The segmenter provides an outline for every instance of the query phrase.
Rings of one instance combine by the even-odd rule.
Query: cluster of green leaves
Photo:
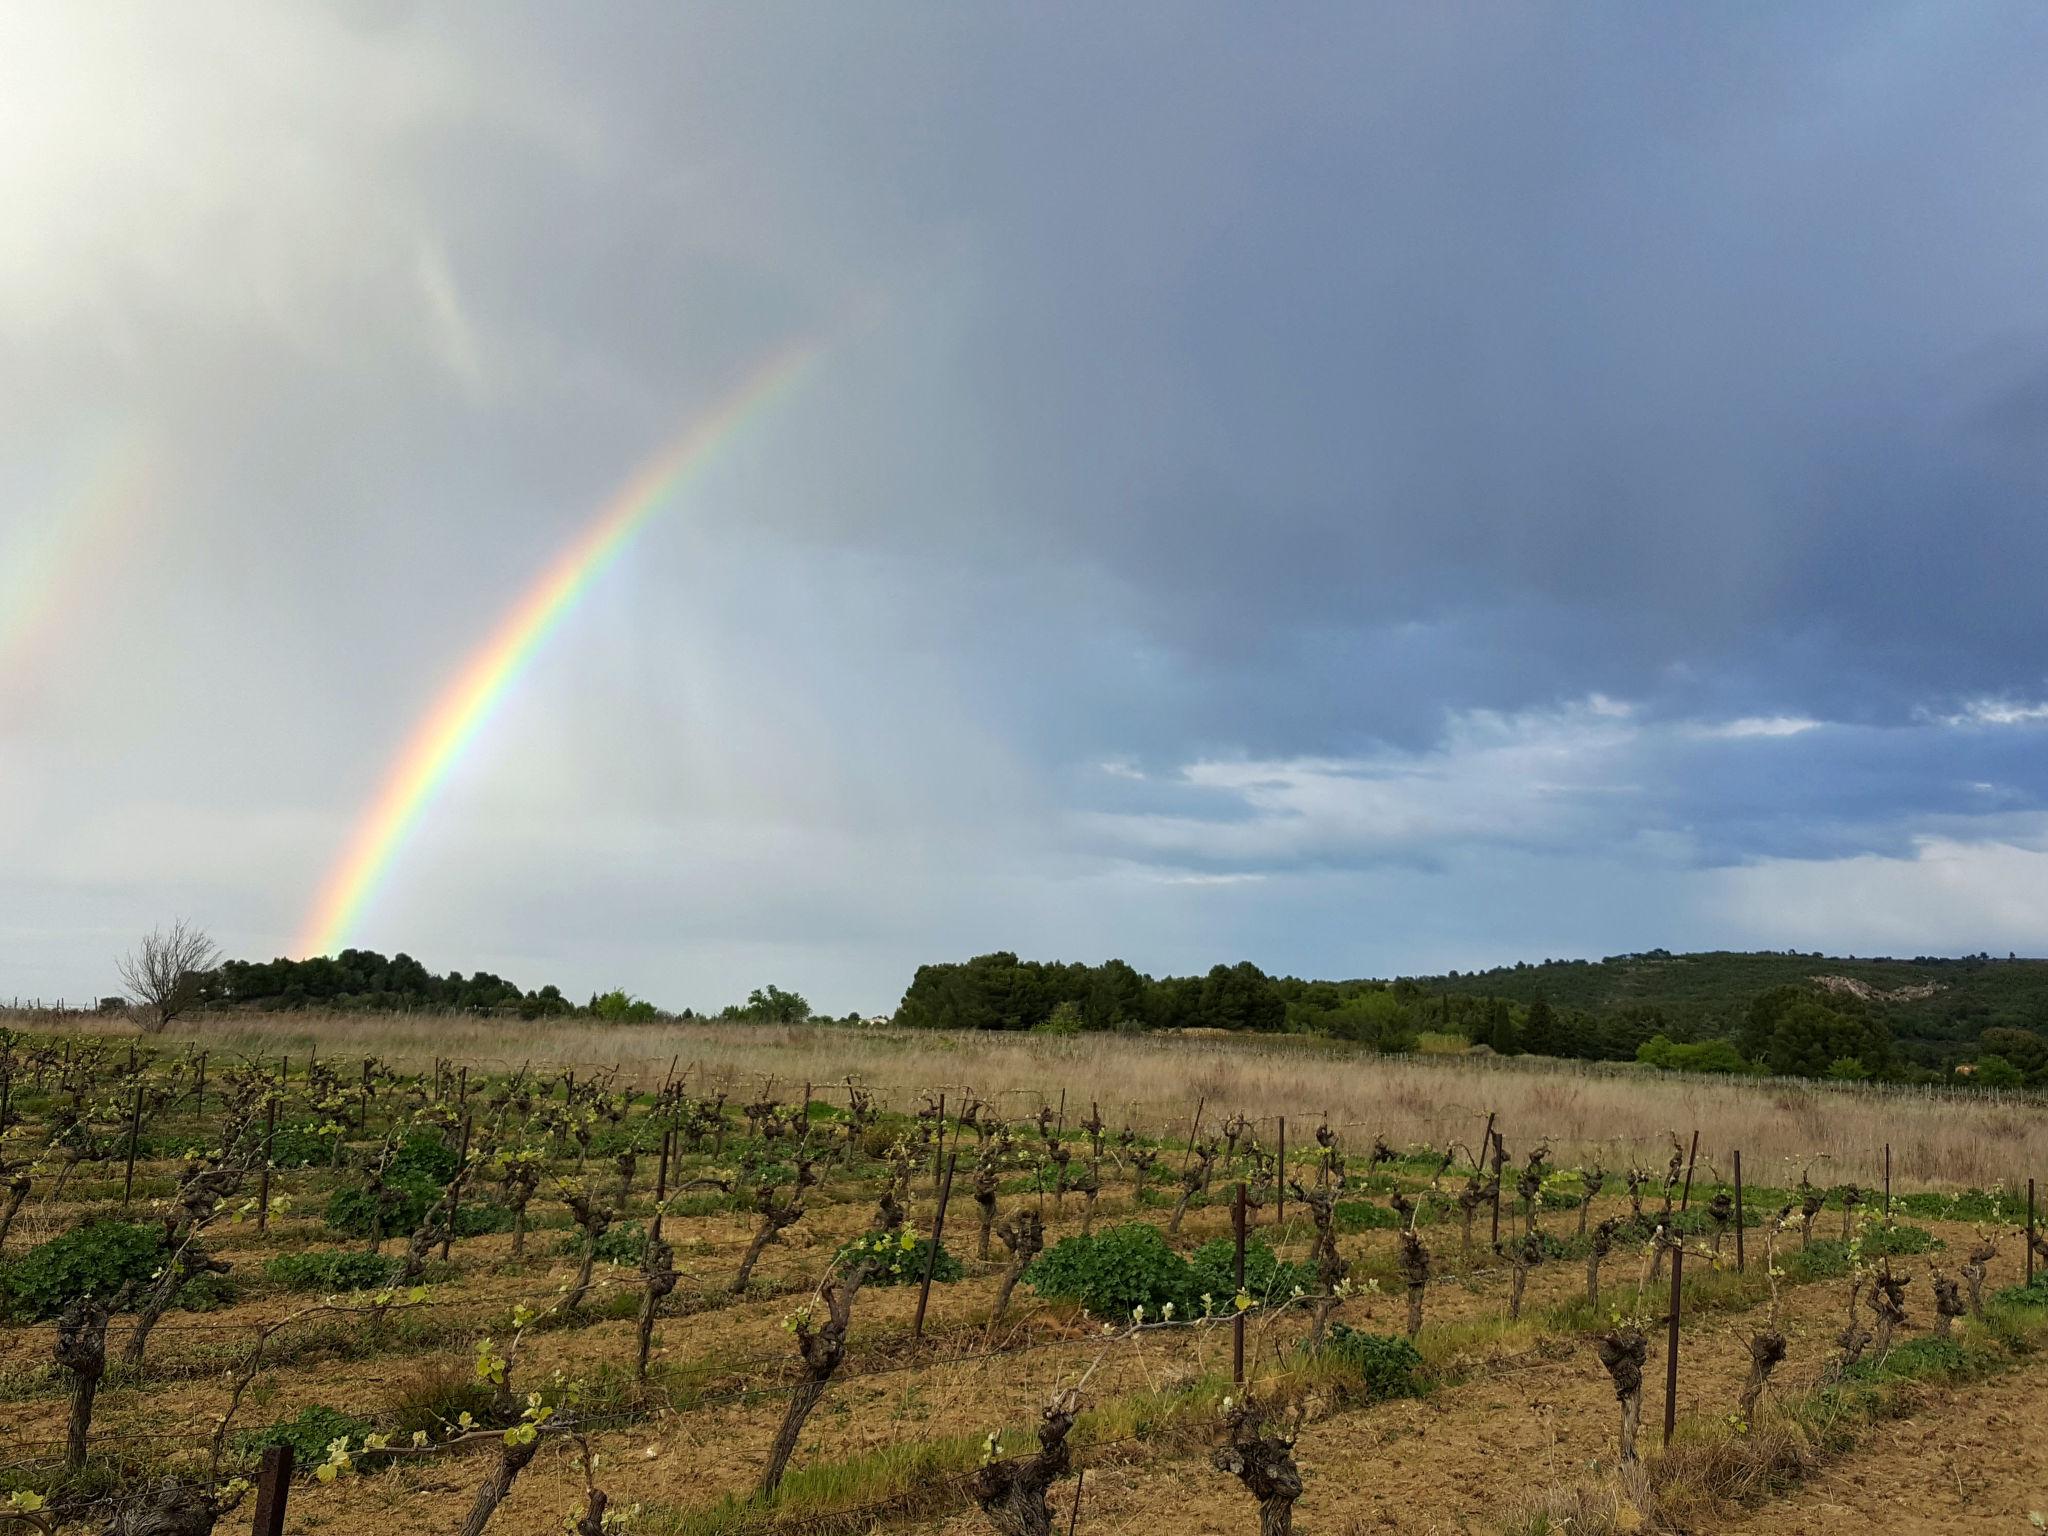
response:
[[[2004,1288],[1995,1293],[1994,1300],[2008,1306],[2036,1308],[2048,1307],[2048,1268],[2036,1273],[2032,1280],[2023,1284]]]
[[[1121,1321],[1142,1307],[1147,1318],[1162,1318],[1169,1304],[1183,1318],[1225,1309],[1237,1294],[1232,1241],[1222,1238],[1204,1245],[1186,1259],[1172,1249],[1158,1228],[1143,1223],[1127,1223],[1093,1235],[1068,1237],[1037,1258],[1023,1277],[1042,1298],[1076,1301],[1098,1318]],[[1306,1266],[1282,1263],[1265,1242],[1253,1238],[1246,1246],[1245,1289],[1254,1302],[1289,1297],[1298,1286],[1306,1291],[1315,1282]]]
[[[300,1168],[325,1164],[333,1158],[336,1135],[331,1132],[323,1133],[320,1121],[300,1121],[278,1125],[270,1145],[270,1159],[277,1168]]]
[[[264,1276],[290,1290],[330,1293],[377,1289],[390,1283],[397,1267],[395,1259],[358,1250],[316,1249],[283,1253],[264,1263]]]
[[[162,1227],[94,1217],[0,1266],[0,1311],[17,1322],[53,1318],[72,1301],[84,1295],[113,1296],[127,1281],[147,1281],[165,1261]]]
[[[1324,1354],[1344,1362],[1358,1373],[1368,1402],[1418,1396],[1425,1392],[1424,1359],[1406,1336],[1373,1333],[1334,1322],[1321,1348]]]
[[[1787,1252],[1781,1252],[1780,1265],[1792,1280],[1801,1283],[1848,1274],[1856,1259],[1849,1244],[1838,1238],[1817,1238],[1803,1247],[1794,1246]],[[1862,1233],[1858,1241],[1862,1258],[1919,1254],[1938,1246],[1941,1241],[1925,1228],[1902,1224],[1887,1226],[1873,1224]]]
[[[922,1282],[927,1264],[933,1261],[931,1239],[904,1230],[899,1232],[875,1231],[866,1233],[841,1248],[835,1256],[835,1267],[843,1267],[865,1260],[869,1265],[868,1284],[882,1286]],[[933,1272],[934,1282],[948,1282],[960,1279],[965,1273],[963,1265],[941,1244]]]
[[[625,1265],[638,1265],[644,1255],[647,1236],[646,1228],[638,1221],[617,1223],[609,1227],[597,1241],[594,1255],[601,1262]],[[567,1256],[580,1256],[586,1240],[582,1231],[578,1229],[565,1233],[554,1246],[557,1254]]]
[[[385,1236],[401,1235],[417,1227],[460,1167],[460,1153],[437,1132],[413,1131],[403,1138],[384,1177],[387,1199],[382,1227]],[[329,1228],[346,1235],[367,1236],[372,1232],[377,1203],[366,1182],[350,1182],[333,1191],[323,1216]],[[463,1236],[502,1229],[509,1224],[509,1212],[501,1219],[484,1214],[492,1208],[479,1202],[459,1206],[455,1233]]]
[[[327,1405],[315,1404],[304,1408],[294,1418],[261,1429],[244,1432],[236,1437],[236,1446],[245,1451],[258,1452],[272,1446],[291,1446],[296,1464],[302,1468],[315,1467],[327,1459],[330,1445],[342,1439],[358,1443],[371,1432],[371,1426],[364,1421]]]

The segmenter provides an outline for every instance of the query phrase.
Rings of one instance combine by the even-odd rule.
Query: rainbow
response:
[[[808,370],[823,350],[818,342],[807,342],[771,355],[715,406],[645,463],[535,578],[434,701],[404,744],[320,886],[294,948],[302,957],[338,953],[393,866],[440,786],[553,632],[650,519],[749,421],[785,394]]]
[[[27,670],[40,637],[55,631],[64,613],[81,611],[90,598],[86,587],[91,574],[113,564],[122,536],[151,489],[150,461],[141,433],[125,435],[99,455],[77,494],[66,498],[50,516],[29,526],[0,564],[0,679]]]

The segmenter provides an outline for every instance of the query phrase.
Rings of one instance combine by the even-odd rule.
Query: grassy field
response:
[[[2012,1187],[2048,1164],[2048,1120],[2036,1096],[1666,1074],[1630,1066],[1460,1057],[1385,1058],[1321,1038],[956,1034],[710,1023],[640,1026],[521,1022],[470,1017],[291,1013],[202,1019],[165,1037],[168,1042],[251,1059],[372,1056],[416,1069],[442,1057],[488,1071],[614,1068],[624,1082],[653,1088],[673,1069],[698,1089],[714,1084],[736,1098],[772,1087],[786,1096],[808,1081],[822,1100],[851,1077],[894,1108],[915,1108],[923,1094],[973,1094],[1018,1117],[1064,1097],[1074,1124],[1096,1103],[1104,1120],[1158,1136],[1185,1136],[1198,1105],[1217,1118],[1239,1112],[1273,1132],[1285,1114],[1299,1139],[1325,1118],[1352,1139],[1384,1136],[1391,1145],[1476,1145],[1490,1114],[1524,1138],[1546,1137],[1567,1161],[1661,1159],[1670,1135],[1700,1132],[1701,1158],[1725,1173],[1738,1148],[1753,1180],[1786,1184],[1811,1165],[1815,1181],[1880,1183],[1889,1143],[1895,1179],[1922,1188]],[[103,1026],[110,1038],[127,1039],[134,1027],[118,1020]]]
[[[691,1536],[998,1529],[976,1504],[983,1463],[1022,1464],[1049,1398],[1080,1393],[1066,1451],[1087,1473],[1079,1531],[1256,1530],[1256,1504],[1213,1460],[1234,1400],[1231,1278],[1171,1319],[1077,1300],[1031,1269],[1001,1305],[1016,1266],[1000,1226],[1042,1219],[1046,1246],[1132,1222],[1154,1231],[1179,1265],[1231,1235],[1234,1182],[1251,1184],[1245,1380],[1300,1469],[1302,1526],[1345,1533],[1467,1531],[1729,1529],[1814,1472],[1861,1454],[1882,1422],[1940,1408],[1972,1382],[2027,1374],[2048,1329],[2048,1293],[2004,1299],[2026,1268],[2012,1201],[1942,1192],[1978,1178],[1897,1176],[1897,1227],[1832,1192],[1804,1233],[1763,1224],[1789,1193],[1755,1145],[1824,1188],[1864,1177],[1846,1156],[1821,1164],[1799,1129],[1851,1113],[1879,1148],[1915,1115],[1951,1169],[2024,1167],[2025,1144],[1989,1117],[2023,1108],[1821,1089],[1376,1059],[1234,1040],[959,1038],[721,1026],[629,1030],[299,1016],[212,1022],[143,1046],[134,1074],[117,1031],[16,1044],[6,1059],[11,1117],[0,1152],[29,1182],[0,1263],[0,1486],[85,1532],[166,1486],[211,1487],[252,1468],[262,1441],[295,1436],[305,1463],[350,1463],[292,1489],[290,1530],[349,1536],[460,1529],[510,1452],[529,1392],[547,1413],[489,1529],[560,1530],[601,1486],[632,1529]],[[1643,1287],[1670,1130],[1698,1125],[1704,1149],[1739,1127],[1749,1182],[1747,1267],[1738,1272],[1721,1168],[1699,1167],[1684,1222],[1684,1362],[1669,1453],[1646,1427],[1639,1487],[1616,1468],[1617,1398],[1590,1340],[1633,1319],[1648,1331],[1649,1425],[1661,1410],[1663,1279]],[[227,1268],[183,1289],[130,1364],[137,1298],[114,1310],[83,1463],[65,1469],[77,1380],[60,1361],[59,1292],[114,1282],[48,1260],[100,1226],[185,1233]],[[958,1155],[943,1245],[958,1263],[935,1283],[917,1340],[918,1286],[874,1277],[858,1291],[837,1361],[772,1500],[756,1492],[767,1449],[810,1375],[793,1328],[823,1326],[829,1279],[896,1201],[912,1235],[931,1230],[946,1148]],[[1319,1237],[1303,1197],[1278,1210],[1269,1136],[1248,1124],[1199,1188],[1184,1185],[1186,1123],[1201,1103],[1205,1128],[1288,1115],[1290,1180],[1312,1191],[1328,1176],[1314,1133],[1326,1108],[1343,1159],[1329,1242],[1350,1273],[1332,1321],[1356,1332],[1311,1348]],[[1897,1344],[1821,1387],[1845,1314],[1879,1262],[1913,1282]],[[467,1171],[455,1218],[393,1208],[378,1244],[358,1226],[366,1190],[397,1188],[393,1154],[421,1160],[422,1203]],[[1964,1318],[1953,1344],[1930,1335],[1934,1284],[1989,1238],[1983,1318]],[[1426,1146],[1476,1145],[1490,1111],[1509,1148],[1498,1241],[1468,1159],[1444,1171]],[[1783,1333],[1788,1354],[1754,1425],[1730,1429],[1757,1335]],[[742,1286],[734,1278],[802,1158],[817,1153],[817,1181]],[[1011,1150],[993,1129],[915,1115],[938,1092],[1000,1104]],[[1427,1257],[1420,1330],[1402,1347],[1412,1274],[1399,1228],[1405,1208]],[[1518,1164],[1547,1135],[1557,1155],[1533,1212],[1514,1195]],[[204,1223],[180,1229],[198,1175],[218,1168],[231,1186]],[[1617,1172],[1582,1210],[1573,1135]],[[515,1163],[536,1172],[521,1252],[509,1230]],[[1047,1160],[1058,1147],[1100,1191],[1059,1193]],[[659,1212],[672,1258],[650,1269],[644,1235]],[[850,1076],[878,1101],[864,1124],[848,1121]],[[415,1279],[378,1293],[409,1246],[422,1260]],[[1619,1169],[1648,1169],[1640,1223]],[[978,1243],[983,1189],[999,1230],[985,1257]],[[1098,1151],[1080,1127],[1093,1101],[1107,1125]],[[175,1264],[142,1254],[143,1291]],[[196,1052],[208,1056],[208,1102],[196,1101]],[[1061,1529],[1070,1516],[1071,1477],[1055,1480]]]

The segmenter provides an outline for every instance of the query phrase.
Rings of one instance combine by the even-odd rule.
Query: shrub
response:
[[[847,1264],[865,1255],[876,1261],[866,1284],[884,1286],[922,1282],[927,1263],[931,1262],[932,1246],[930,1239],[906,1232],[874,1231],[863,1235],[840,1249],[835,1257],[835,1266]],[[941,1245],[933,1272],[934,1282],[959,1280],[965,1272],[961,1263]]]
[[[95,1217],[24,1253],[21,1257],[0,1267],[0,1311],[19,1322],[55,1318],[73,1299],[90,1294],[110,1296],[130,1281],[146,1281],[162,1264],[164,1240],[161,1227]]]
[[[1198,1315],[1205,1292],[1220,1309],[1236,1294],[1232,1241],[1220,1238],[1197,1249],[1190,1261],[1175,1253],[1155,1226],[1130,1222],[1093,1236],[1065,1238],[1035,1261],[1024,1277],[1041,1297],[1077,1301],[1098,1318],[1121,1321],[1142,1305],[1148,1317],[1158,1318],[1169,1302],[1184,1316]],[[1255,1239],[1247,1242],[1245,1287],[1254,1299],[1288,1296],[1297,1285],[1307,1290],[1313,1283],[1313,1273],[1304,1266],[1281,1263],[1267,1244]]]
[[[176,1301],[179,1310],[190,1313],[205,1313],[224,1309],[240,1299],[240,1289],[234,1279],[227,1275],[211,1271],[192,1276],[179,1290]]]
[[[386,1398],[386,1414],[396,1437],[409,1439],[418,1430],[438,1438],[467,1411],[479,1425],[496,1428],[516,1420],[516,1409],[508,1412],[506,1402],[489,1382],[478,1380],[472,1362],[465,1360],[445,1360],[425,1363],[392,1385]]]
[[[1313,1270],[1305,1265],[1282,1263],[1267,1244],[1257,1239],[1246,1240],[1244,1289],[1254,1300],[1287,1299],[1297,1287],[1306,1292],[1316,1284]],[[1205,1293],[1219,1299],[1235,1296],[1236,1288],[1233,1240],[1218,1238],[1196,1249],[1190,1260],[1190,1295],[1196,1298]]]
[[[258,1451],[276,1445],[289,1445],[293,1450],[296,1464],[302,1468],[315,1467],[326,1461],[329,1443],[346,1436],[352,1448],[359,1448],[364,1436],[371,1432],[371,1426],[362,1420],[326,1405],[316,1404],[305,1408],[293,1419],[236,1436],[237,1443],[243,1450]]]
[[[597,1261],[614,1264],[638,1265],[644,1254],[647,1234],[640,1222],[623,1222],[609,1227],[597,1241],[595,1254]],[[562,1236],[555,1246],[556,1254],[566,1256],[581,1256],[586,1238],[581,1230],[572,1230]]]
[[[441,1190],[431,1178],[417,1172],[387,1175],[386,1191],[398,1197],[385,1210],[383,1233],[386,1237],[404,1234],[417,1227],[432,1204],[440,1198]],[[348,1184],[334,1191],[324,1213],[327,1226],[348,1236],[370,1236],[375,1212],[374,1198],[367,1184]]]
[[[1094,1235],[1067,1237],[1037,1258],[1023,1277],[1040,1296],[1078,1302],[1098,1318],[1121,1321],[1142,1305],[1150,1316],[1158,1316],[1169,1301],[1185,1311],[1191,1296],[1189,1264],[1169,1247],[1159,1229],[1143,1223],[1127,1223]]]
[[[391,1280],[397,1265],[392,1258],[353,1250],[316,1249],[283,1254],[268,1261],[264,1267],[265,1277],[291,1290],[333,1293],[381,1288]]]
[[[1421,1374],[1425,1361],[1411,1341],[1403,1336],[1372,1333],[1333,1323],[1321,1351],[1358,1371],[1368,1402],[1419,1396],[1426,1390]]]
[[[2004,1288],[1995,1293],[1994,1301],[2008,1305],[2030,1307],[2048,1307],[2048,1269],[2036,1274],[2031,1282]]]
[[[414,1131],[405,1136],[393,1158],[390,1173],[397,1177],[421,1176],[436,1186],[445,1186],[454,1176],[460,1165],[461,1159],[458,1151],[439,1134],[431,1131]]]
[[[318,1122],[307,1121],[277,1126],[270,1147],[270,1159],[277,1168],[299,1168],[327,1164],[334,1155],[334,1136],[320,1134]]]

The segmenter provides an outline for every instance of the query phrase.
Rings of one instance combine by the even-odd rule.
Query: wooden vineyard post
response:
[[[1194,1114],[1181,1170],[1184,1175],[1192,1156],[1194,1144],[1198,1137],[1199,1127],[1206,1101],[1205,1095],[1198,1097],[1197,1109]]]
[[[1741,1154],[1738,1148],[1733,1155],[1734,1181],[1734,1214],[1738,1274],[1746,1271],[1744,1240],[1744,1199],[1741,1160]]]
[[[1284,1227],[1284,1215],[1287,1181],[1286,1146],[1286,1118],[1284,1114],[1278,1117],[1278,1139],[1276,1210],[1276,1226]]]
[[[1696,1128],[1692,1135],[1691,1148],[1687,1161],[1680,1207],[1681,1213],[1688,1209],[1690,1191],[1698,1149],[1699,1132]]]
[[[930,1246],[914,1317],[912,1338],[914,1344],[920,1341],[928,1304],[929,1295],[940,1250],[944,1218],[957,1158],[957,1150],[948,1158],[939,1192],[931,1233]]]
[[[12,1079],[12,1070],[0,1071],[0,1135],[4,1135],[9,1122],[9,1102],[11,1097]]]
[[[459,1210],[460,1192],[458,1187],[451,1195],[447,1220],[442,1232],[441,1259],[445,1262],[449,1257],[455,1225]],[[466,1113],[462,1125],[458,1158],[458,1173],[466,1166],[472,1131],[471,1119]]]
[[[266,1095],[266,1126],[263,1150],[263,1161],[259,1176],[257,1227],[258,1233],[267,1232],[268,1211],[275,1129],[277,1097],[275,1093]]]
[[[1504,1162],[1504,1148],[1498,1133],[1491,1131],[1492,1119],[1490,1115],[1488,1134],[1491,1144],[1485,1147],[1485,1154],[1492,1165],[1493,1172],[1491,1182],[1491,1220],[1490,1243],[1497,1254],[1500,1244],[1500,1217],[1502,1194],[1502,1166]]]
[[[1672,1248],[1672,1273],[1668,1327],[1665,1407],[1663,1433],[1663,1443],[1668,1446],[1674,1434],[1679,1366],[1681,1283],[1683,1251],[1682,1243],[1675,1243]]]
[[[467,1085],[467,1065],[463,1064],[460,1069],[458,1089],[458,1109],[466,1109]]]
[[[197,1067],[196,1105],[197,1111],[203,1114],[205,1098],[205,1083],[208,1052],[203,1049],[199,1055]]]
[[[137,1082],[134,1089],[127,1141],[123,1201],[124,1208],[131,1202],[134,1170],[141,1117],[143,1093],[141,1083]]]
[[[661,1209],[666,1197],[670,1161],[675,1133],[674,1125],[668,1125],[664,1127],[660,1146],[657,1181],[655,1222],[660,1223]]]
[[[263,1454],[256,1492],[252,1536],[283,1536],[285,1514],[294,1460],[293,1448],[287,1444],[267,1447]]]
[[[946,1094],[942,1091],[938,1097],[937,1134],[934,1146],[932,1173],[935,1189],[939,1185],[941,1177],[941,1168],[945,1150],[946,1128]]]
[[[2034,1246],[2036,1227],[2035,1182],[2034,1178],[2029,1178],[2027,1188],[2027,1253],[2026,1280],[2029,1285],[2034,1280],[2035,1261],[2035,1250]]]
[[[1891,1212],[1892,1161],[1890,1145],[1887,1141],[1884,1145],[1884,1216],[1889,1219]]]
[[[1233,1301],[1233,1379],[1235,1387],[1242,1389],[1244,1382],[1245,1308],[1240,1304],[1245,1284],[1246,1200],[1246,1187],[1241,1181],[1236,1188],[1234,1207],[1234,1275],[1237,1289]]]

